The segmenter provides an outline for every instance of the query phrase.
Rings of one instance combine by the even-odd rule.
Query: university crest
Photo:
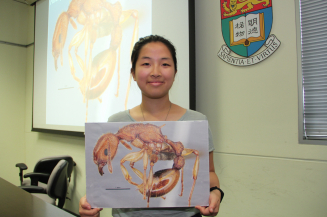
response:
[[[272,27],[273,16],[272,9],[272,0],[220,0],[222,33],[225,43],[218,52],[218,57],[230,64],[238,66],[249,66],[260,62],[266,59],[270,56],[277,50],[281,43],[274,34],[270,34]]]

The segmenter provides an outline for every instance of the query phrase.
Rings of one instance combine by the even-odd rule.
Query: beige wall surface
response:
[[[6,44],[0,42],[0,73],[1,77],[0,82],[0,100],[1,104],[0,109],[0,142],[1,152],[0,163],[1,167],[0,172],[0,177],[19,185],[18,167],[17,169],[14,164],[21,162],[25,162],[26,156],[25,150],[26,150],[24,137],[25,115],[25,88],[26,66],[26,47],[13,46]],[[27,34],[26,22],[28,15],[27,10],[27,6],[17,3],[13,3],[9,1],[0,1],[0,41],[15,43],[26,44],[26,32]]]
[[[289,217],[310,216],[327,216],[327,210],[324,206],[327,202],[326,174],[327,170],[327,147],[320,145],[302,145],[297,142],[298,126],[297,74],[295,9],[293,0],[273,1],[273,12],[274,18],[272,31],[282,43],[280,48],[268,59],[254,66],[244,67],[231,66],[217,57],[218,50],[224,43],[221,32],[219,1],[203,1],[197,0],[196,5],[197,110],[207,115],[213,134],[215,146],[215,167],[226,195],[222,204],[219,216],[231,217],[240,216],[263,216],[268,217],[285,216]],[[32,132],[33,46],[23,48],[0,44],[0,66],[1,125],[0,142],[2,149],[0,161],[1,165],[0,176],[18,185],[18,169],[13,166],[18,162],[25,162],[29,167],[28,171],[32,171],[33,167],[38,159],[47,156],[66,154],[71,155],[77,164],[69,191],[71,200],[67,200],[65,207],[78,213],[78,201],[85,193],[84,138]],[[7,31],[0,31],[0,40],[25,44],[32,42],[34,9],[14,1],[2,0],[0,4],[0,28]],[[111,216],[111,209],[104,209],[101,216]]]
[[[28,6],[22,3],[14,2],[11,0],[0,0],[1,8],[0,19],[1,27],[0,40],[13,43],[22,44],[26,45],[28,43],[28,39],[27,34],[29,26],[28,11]]]
[[[271,57],[256,65],[245,67],[232,66],[222,61],[216,54],[224,43],[221,30],[220,7],[219,1],[196,1],[196,34],[197,110],[207,115],[214,138],[216,171],[220,179],[222,188],[225,192],[225,198],[221,206],[220,215],[229,217],[240,216],[288,216],[327,216],[327,210],[324,206],[327,202],[327,146],[319,145],[304,145],[298,143],[298,101],[295,10],[294,0],[275,1],[273,3],[273,25],[271,33],[275,35],[281,42],[281,46]]]

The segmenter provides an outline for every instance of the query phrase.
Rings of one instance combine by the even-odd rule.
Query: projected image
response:
[[[102,122],[107,121],[108,117],[117,112],[134,107],[141,102],[141,94],[138,87],[132,80],[130,72],[130,56],[134,43],[141,37],[151,34],[151,26],[152,6],[150,0],[134,1],[87,0],[83,1],[77,0],[68,1],[50,0],[49,5],[47,68],[47,81],[46,124],[84,126],[84,122]]]

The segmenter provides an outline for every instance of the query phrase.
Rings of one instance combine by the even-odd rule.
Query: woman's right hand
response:
[[[79,206],[79,213],[81,216],[82,217],[99,217],[100,215],[100,210],[101,212],[102,208],[91,208],[91,205],[87,202],[86,197],[86,195],[80,199]]]

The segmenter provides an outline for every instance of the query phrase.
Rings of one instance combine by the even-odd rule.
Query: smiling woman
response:
[[[107,120],[110,122],[132,122],[155,121],[183,121],[206,120],[205,116],[198,112],[188,110],[171,102],[169,96],[169,92],[174,82],[177,71],[177,62],[175,49],[171,42],[160,36],[154,35],[150,35],[139,40],[135,45],[132,54],[132,67],[131,72],[133,77],[140,89],[142,94],[142,100],[141,104],[131,109],[113,115]],[[214,169],[213,158],[213,146],[211,134],[209,132],[209,170],[210,188],[213,189],[210,193],[209,200],[209,206],[205,207],[200,206],[183,208],[167,208],[155,209],[151,208],[145,209],[113,209],[113,217],[124,216],[187,216],[191,217],[205,215],[214,216],[218,213],[220,202],[222,198],[222,192],[219,188],[219,181]],[[97,216],[101,209],[97,208],[92,209],[84,196],[80,201],[80,212],[81,216]],[[145,157],[143,160],[145,166],[149,163],[154,164],[158,159]],[[194,184],[197,178],[197,168],[193,172]],[[145,185],[144,195],[149,194],[149,188]],[[173,168],[180,163],[178,159],[173,163]],[[186,155],[185,150],[181,150],[180,155]],[[126,174],[126,180],[131,179]]]

